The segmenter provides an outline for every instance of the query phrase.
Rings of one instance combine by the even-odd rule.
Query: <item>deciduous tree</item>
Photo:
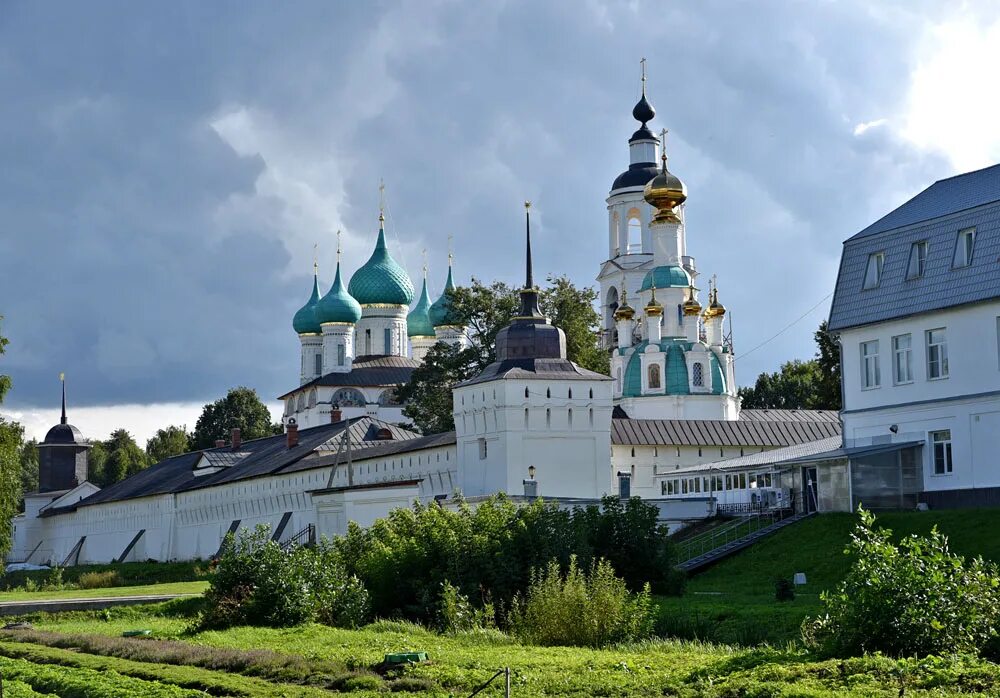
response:
[[[20,470],[20,455],[23,439],[23,427],[19,424],[0,417],[0,559],[5,558],[11,547],[12,539],[12,519],[17,513],[22,497]],[[12,382],[9,376],[0,374],[0,405],[11,386]],[[0,356],[4,355],[8,340],[0,333]]]
[[[192,438],[192,449],[201,449],[213,447],[217,439],[230,440],[232,428],[240,428],[243,441],[274,435],[281,432],[281,426],[272,423],[270,413],[254,389],[242,386],[231,389],[225,397],[204,406],[202,413],[198,418]]]
[[[150,463],[157,463],[167,458],[185,453],[190,450],[191,435],[186,431],[186,427],[172,425],[162,429],[158,429],[154,436],[147,440],[146,451]]]

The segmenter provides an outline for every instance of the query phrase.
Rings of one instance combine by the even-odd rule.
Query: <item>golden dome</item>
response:
[[[649,302],[645,307],[645,313],[647,317],[661,317],[663,314],[663,306],[656,300],[655,293],[655,284],[651,288],[651,298]]]
[[[622,304],[618,306],[614,313],[614,319],[617,321],[626,320],[630,320],[634,318],[635,312],[633,308],[627,304],[627,292],[623,287],[622,300]]]
[[[705,313],[705,318],[708,319],[716,317],[723,317],[726,313],[726,308],[718,300],[718,292],[717,287],[712,289],[710,296],[710,304]]]
[[[677,176],[669,172],[666,165],[667,159],[665,148],[665,129],[661,137],[662,148],[661,155],[662,166],[660,172],[646,184],[644,191],[644,200],[656,209],[652,223],[681,223],[675,211],[676,207],[685,202],[687,197],[686,186]]]
[[[689,294],[688,298],[683,305],[683,312],[685,316],[695,316],[701,314],[702,307],[695,297],[695,289],[692,283],[689,287]]]

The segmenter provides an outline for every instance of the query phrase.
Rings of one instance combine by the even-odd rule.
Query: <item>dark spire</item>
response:
[[[60,373],[60,380],[62,384],[62,408],[60,424],[67,425],[66,404],[66,398],[65,377],[64,373]]]
[[[538,305],[538,292],[533,283],[532,260],[530,234],[530,212],[531,202],[525,201],[526,217],[526,276],[525,285],[520,293],[521,299],[520,318],[531,318],[544,319]]]

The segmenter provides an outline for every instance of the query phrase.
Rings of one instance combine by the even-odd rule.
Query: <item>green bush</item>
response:
[[[206,608],[199,621],[202,628],[224,628],[237,625],[292,626],[315,620],[334,625],[356,627],[366,620],[368,613],[367,593],[359,580],[347,574],[337,551],[325,544],[316,549],[297,547],[285,552],[277,542],[271,540],[268,526],[258,526],[253,532],[243,530],[239,536],[228,535],[205,598]]]
[[[794,600],[795,596],[795,587],[793,581],[786,578],[780,578],[775,580],[775,600],[781,602]]]
[[[633,591],[641,590],[648,582],[657,593],[678,593],[684,576],[673,569],[673,547],[665,530],[657,525],[658,508],[637,498],[624,502],[617,498],[606,498],[601,505],[567,510],[539,501],[519,507],[501,494],[471,507],[462,503],[454,511],[435,504],[395,510],[366,529],[351,525],[346,536],[333,541],[351,573],[360,578],[371,595],[375,615],[382,617],[402,617],[430,624],[439,624],[439,592],[446,581],[479,609],[490,598],[500,612],[497,621],[502,621],[514,595],[527,589],[533,568],[542,568],[554,559],[565,568],[573,555],[584,569],[598,558],[608,559]]]
[[[602,647],[612,643],[641,639],[650,636],[653,619],[648,585],[638,594],[630,593],[624,581],[616,575],[610,563],[605,560],[596,561],[585,575],[573,556],[564,576],[557,561],[553,560],[542,570],[533,571],[531,583],[525,595],[514,597],[510,614],[510,629],[523,641],[534,644]]]
[[[892,544],[891,531],[875,527],[875,516],[859,507],[860,521],[845,552],[856,557],[847,576],[834,592],[824,592],[821,596],[826,614],[803,622],[802,633],[807,646],[825,653],[848,656],[879,652],[894,656],[920,656],[956,653],[976,654],[996,633],[995,628],[1000,617],[1000,578],[996,566],[978,557],[967,563],[964,558],[950,552],[947,540],[935,527],[927,537],[912,535],[903,539],[898,546]]]
[[[493,628],[495,624],[495,611],[492,604],[485,603],[482,608],[478,608],[452,584],[446,580],[441,586],[438,603],[437,626],[441,632],[450,633],[465,632]]]
[[[101,572],[90,572],[80,575],[77,580],[76,585],[81,589],[90,589],[115,587],[121,585],[121,580],[117,571],[109,570]]]

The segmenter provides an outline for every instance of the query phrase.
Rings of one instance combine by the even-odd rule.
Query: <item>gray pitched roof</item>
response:
[[[789,459],[805,456],[809,456],[839,448],[842,440],[839,435],[817,440],[750,454],[743,456],[690,466],[669,471],[663,471],[663,475],[669,477],[676,474],[722,470],[724,471],[746,469],[773,465]]]
[[[243,442],[240,452],[246,454],[239,458],[222,458],[223,453],[232,453],[231,447],[192,452],[164,460],[120,482],[107,487],[65,510],[72,511],[76,507],[186,491],[242,480],[285,472],[311,455],[321,450],[327,442],[337,438],[348,427],[358,460],[378,453],[378,448],[390,444],[427,438],[371,417],[365,416],[299,431],[298,446],[288,448],[285,434]],[[231,463],[215,473],[196,477],[193,468],[203,456],[209,454],[216,464]],[[379,440],[379,430],[389,429],[392,440]],[[322,463],[312,462],[295,469],[303,470],[313,467],[321,467]]]
[[[833,331],[1000,297],[1000,164],[986,169],[939,181],[905,204],[845,242],[828,327]],[[969,227],[975,227],[976,237],[972,262],[968,266],[952,269],[958,232]],[[928,241],[927,269],[921,278],[906,279],[912,245],[919,241]],[[885,258],[880,284],[875,288],[862,289],[869,255],[884,252]]]
[[[613,445],[729,446],[770,447],[792,445],[841,435],[840,421],[765,421],[686,420],[612,419],[611,436]]]
[[[419,366],[420,362],[408,357],[396,356],[373,355],[357,357],[352,363],[352,371],[340,373],[331,372],[304,384],[282,395],[277,399],[283,399],[291,395],[316,386],[353,387],[373,387],[401,385],[408,382],[415,368]]]
[[[741,409],[739,416],[739,421],[775,421],[798,422],[839,422],[839,412],[835,410],[779,409]]]
[[[587,380],[610,381],[610,377],[583,368],[564,358],[526,358],[522,359],[509,359],[495,362],[486,367],[480,375],[457,384],[463,386],[504,379],[519,380]]]

